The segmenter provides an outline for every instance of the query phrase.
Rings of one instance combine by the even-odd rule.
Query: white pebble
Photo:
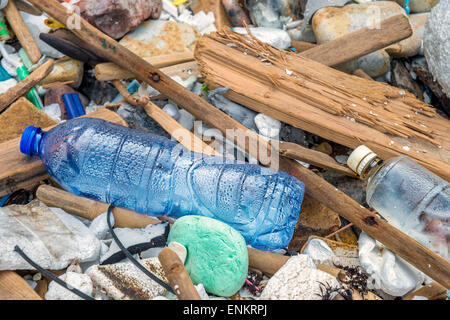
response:
[[[281,122],[278,120],[272,118],[264,114],[260,113],[261,114],[256,115],[254,119],[254,121],[257,127],[260,134],[269,138],[273,138],[278,137],[281,129]]]

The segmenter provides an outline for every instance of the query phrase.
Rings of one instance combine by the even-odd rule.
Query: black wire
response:
[[[170,285],[166,283],[140,264],[123,245],[118,238],[113,230],[110,219],[112,213],[113,205],[108,206],[107,215],[107,221],[109,229],[114,240],[118,246],[121,250],[133,264],[145,274],[153,280],[162,286],[169,291],[169,292],[174,293]]]
[[[70,288],[68,284],[40,266],[31,259],[22,251],[20,247],[16,245],[14,249],[21,257],[40,272],[63,287],[68,290],[85,300],[95,300],[94,298],[82,292],[75,288]]]

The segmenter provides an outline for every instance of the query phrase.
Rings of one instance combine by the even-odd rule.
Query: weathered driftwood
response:
[[[110,62],[103,63],[95,65],[94,71],[96,78],[101,81],[108,81],[118,79],[126,79],[133,78],[134,76],[133,72],[130,71]],[[142,58],[146,61],[158,68],[166,67],[179,64],[195,60],[192,52],[184,52],[175,54],[150,57]]]
[[[407,16],[403,15],[398,15],[381,21],[379,27],[365,27],[341,37],[310,49],[301,53],[300,56],[314,60],[328,66],[332,66],[344,63],[360,57],[378,50],[411,36],[413,32]]]
[[[13,271],[0,271],[0,300],[43,300],[28,284],[23,278]]]
[[[83,197],[76,196],[65,191],[48,185],[40,185],[36,192],[37,198],[48,206],[61,208],[65,211],[74,215],[87,219],[92,220],[107,211],[109,204],[104,203]],[[156,224],[162,222],[156,218],[140,214],[133,211],[117,207],[112,210],[113,215],[114,215],[115,227],[126,228],[144,228],[150,224]]]
[[[23,20],[13,0],[10,0],[7,5],[3,10],[6,17],[10,25],[17,37],[20,43],[25,50],[32,63],[37,63],[40,59],[42,55],[35,41]]]
[[[351,222],[382,243],[388,248],[429,276],[445,286],[450,288],[450,263],[413,239],[387,223],[317,175],[294,161],[281,157],[281,168],[305,183],[307,192],[323,204],[337,212]],[[216,108],[209,104],[205,100],[179,85],[150,64],[92,26],[80,17],[80,27],[71,31],[76,35],[92,45],[92,50],[115,63],[135,73],[137,78],[149,84],[198,118],[225,133],[227,129],[238,129],[246,134],[246,139],[242,141],[236,137],[235,141],[243,150],[252,151],[251,155],[256,158],[265,161],[259,152],[255,152],[250,146],[255,144],[268,145],[268,143]],[[33,4],[65,24],[71,13],[55,0],[28,0]],[[409,95],[401,95],[387,85],[392,95],[391,104],[402,105],[406,102],[417,101]],[[343,74],[333,70],[329,72],[332,80],[338,83],[342,80],[346,85],[350,78],[353,83],[366,80]],[[321,64],[299,57],[307,62],[297,68],[304,68],[308,71],[323,76],[320,72],[313,70],[325,68]],[[332,86],[336,92],[323,92],[329,101],[333,95],[342,99],[349,94],[344,88]],[[222,52],[217,51],[217,57],[219,64],[229,64],[223,61],[223,52],[230,54],[226,59],[232,61],[234,55],[238,56],[237,51],[228,52],[228,48],[225,44]],[[240,81],[240,86],[247,91],[256,89],[248,86],[248,81]],[[372,101],[383,104],[387,98],[379,92],[375,97],[383,97],[382,101],[377,101],[372,93]],[[421,112],[434,116],[429,107],[423,105]],[[281,92],[273,87],[267,98],[268,100],[273,92]],[[359,97],[361,104],[365,102],[364,97],[369,98],[365,94]],[[365,84],[375,90],[372,80]],[[320,136],[323,131],[331,132],[326,128],[320,128]],[[331,108],[336,107],[337,103],[330,101]],[[340,134],[335,130],[331,130],[332,136]],[[309,80],[310,88],[314,89],[314,83]],[[346,126],[342,125],[341,129],[348,133]],[[328,113],[322,111],[321,117],[325,117]],[[355,148],[358,140],[354,139],[353,143]],[[294,99],[299,103],[301,96]],[[278,50],[274,52],[284,56]],[[282,80],[281,76],[274,84]],[[246,56],[242,55],[241,59],[245,60]],[[326,84],[328,79],[322,79]],[[333,123],[339,120],[334,118]],[[260,62],[257,58],[250,57]],[[354,122],[348,121],[348,125]],[[303,85],[308,81],[304,80]],[[358,88],[353,89],[358,92]]]
[[[26,94],[52,71],[54,64],[53,60],[49,60],[39,67],[26,78],[18,83],[12,88],[6,92],[0,95],[0,112],[6,108],[10,105],[16,100],[22,96]]]
[[[165,274],[173,290],[177,296],[181,300],[201,300],[199,295],[191,280],[187,271],[185,268],[183,263],[175,252],[169,248],[165,248],[158,254],[158,258],[163,268]]]
[[[32,187],[42,180],[48,178],[48,175],[38,157],[31,158],[21,153],[19,149],[20,141],[20,137],[0,144],[0,197],[22,188]],[[105,109],[101,109],[88,115],[88,117],[100,118],[109,121],[121,124],[126,125],[122,118],[116,113]],[[51,128],[46,128],[47,130]]]
[[[366,144],[383,158],[405,154],[447,180],[450,179],[450,133],[448,120],[436,114],[435,110],[404,90],[381,83],[346,74],[305,58],[298,54],[286,52],[230,31],[225,30],[201,38],[197,44],[195,54],[200,70],[210,87],[229,86],[227,97],[256,111],[261,112],[292,125],[351,148]],[[233,42],[237,47],[226,46]]]
[[[281,156],[302,161],[315,166],[322,168],[336,171],[344,174],[351,177],[357,177],[353,171],[346,166],[341,165],[337,162],[330,156],[322,152],[306,148],[294,143],[279,141],[278,144],[279,145],[278,150]]]

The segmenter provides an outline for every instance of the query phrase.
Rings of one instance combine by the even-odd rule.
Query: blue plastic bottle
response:
[[[35,127],[27,127],[22,136],[20,147],[22,152],[31,156],[38,155],[49,174],[64,188],[72,193],[133,210],[144,214],[177,217],[194,214],[214,218],[229,224],[241,233],[249,244],[256,248],[267,250],[272,250],[287,247],[291,239],[299,215],[304,194],[304,184],[286,173],[273,171],[259,166],[235,161],[219,157],[206,156],[188,151],[179,144],[162,137],[98,119],[88,118],[77,118],[59,125],[47,132]]]

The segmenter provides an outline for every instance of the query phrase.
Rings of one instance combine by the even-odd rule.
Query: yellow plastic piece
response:
[[[66,28],[66,26],[58,21],[50,18],[51,19],[45,19],[44,23],[50,28],[53,29],[59,29]]]
[[[189,0],[173,0],[171,3],[176,6],[178,6],[187,2]]]

